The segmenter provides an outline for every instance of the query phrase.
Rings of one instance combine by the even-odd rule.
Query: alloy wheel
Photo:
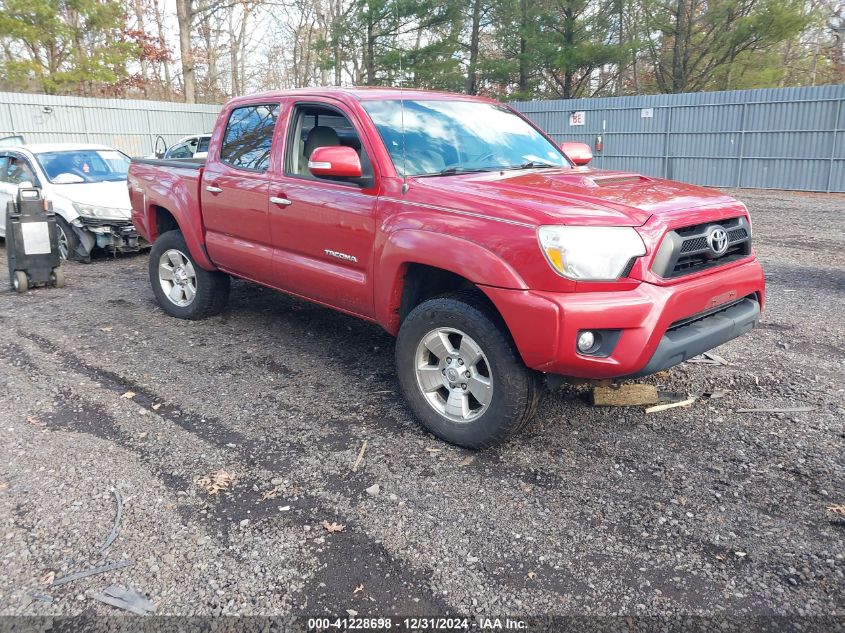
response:
[[[488,360],[478,343],[465,333],[453,328],[436,328],[422,337],[415,354],[415,371],[417,384],[428,404],[438,413],[453,422],[465,423],[475,419],[484,413],[490,405],[493,393],[493,377]]]
[[[184,253],[175,249],[171,249],[164,252],[159,259],[158,274],[161,287],[170,302],[179,307],[186,307],[192,303],[197,293],[197,279],[196,272],[192,263]]]

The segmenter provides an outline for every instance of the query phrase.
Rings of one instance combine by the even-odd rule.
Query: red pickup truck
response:
[[[228,300],[230,274],[378,323],[397,339],[395,353],[399,383],[412,410],[427,429],[447,441],[473,449],[494,445],[531,419],[545,384],[560,376],[591,379],[634,378],[666,369],[751,330],[759,320],[764,298],[764,274],[751,246],[751,220],[744,205],[720,191],[628,173],[590,169],[590,148],[577,142],[559,145],[518,112],[489,99],[413,90],[323,88],[269,93],[233,99],[222,109],[204,161],[133,159],[128,178],[134,225],[153,244],[149,267],[152,288],[163,310],[178,318],[197,319],[220,312]]]

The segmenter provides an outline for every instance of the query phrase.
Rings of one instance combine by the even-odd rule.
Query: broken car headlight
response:
[[[126,210],[115,208],[99,206],[81,203],[73,202],[73,207],[80,215],[85,217],[106,220],[123,220],[128,219]]]
[[[547,260],[557,273],[572,280],[589,281],[615,281],[622,275],[632,258],[645,255],[646,251],[645,246],[639,234],[631,227],[542,226],[538,230],[538,237],[541,248]]]

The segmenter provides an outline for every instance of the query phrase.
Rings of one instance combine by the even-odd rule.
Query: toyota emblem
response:
[[[711,228],[707,236],[707,242],[714,255],[719,256],[723,255],[727,251],[729,243],[727,232],[721,226],[717,226]]]

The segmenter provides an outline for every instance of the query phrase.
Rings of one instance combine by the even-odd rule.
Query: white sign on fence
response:
[[[581,126],[585,125],[585,112],[580,111],[570,113],[569,122],[570,126]]]
[[[653,108],[642,108],[641,111],[641,118],[653,118]]]

